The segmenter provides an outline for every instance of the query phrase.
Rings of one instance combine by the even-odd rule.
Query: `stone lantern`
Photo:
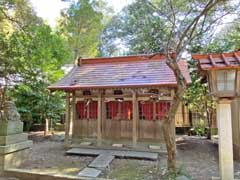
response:
[[[205,54],[199,55],[196,54],[192,56],[194,60],[198,60],[198,67],[200,71],[203,76],[207,77],[208,82],[210,91],[212,95],[216,98],[217,102],[217,116],[219,141],[219,163],[221,179],[226,179],[230,180],[234,179],[233,174],[233,149],[232,126],[232,111],[231,104],[234,99],[240,96],[240,51],[230,53],[214,54]]]

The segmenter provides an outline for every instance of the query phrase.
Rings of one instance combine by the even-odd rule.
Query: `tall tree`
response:
[[[187,88],[187,84],[185,79],[179,67],[178,63],[184,53],[194,40],[201,38],[204,33],[214,32],[217,24],[222,23],[222,18],[230,14],[235,13],[239,10],[239,4],[240,2],[232,1],[215,0],[199,1],[193,0],[189,1],[185,0],[178,0],[174,1],[169,0],[165,1],[153,1],[155,2],[148,1],[149,6],[155,9],[159,17],[165,21],[165,26],[168,30],[166,32],[167,40],[164,44],[164,52],[166,56],[166,61],[167,65],[171,68],[174,73],[177,83],[177,87],[175,91],[175,95],[169,111],[166,116],[163,125],[163,131],[167,149],[168,151],[168,167],[171,171],[176,169],[176,159],[175,161],[176,152],[174,124],[174,119],[177,109],[182,98]]]
[[[166,31],[168,31],[164,25],[165,21],[159,17],[154,8],[150,7],[147,0],[138,0],[127,6],[119,13],[112,18],[104,29],[104,30],[101,36],[101,42],[100,49],[101,53],[105,56],[111,56],[121,54],[155,53],[163,51],[163,42],[166,41]],[[126,51],[122,51],[123,48]]]
[[[91,56],[95,56],[98,54],[97,49],[99,42],[99,36],[102,31],[103,27],[103,14],[101,10],[101,3],[96,1],[84,0],[79,0],[75,3],[73,1],[70,7],[61,13],[61,18],[59,21],[59,30],[63,37],[67,39],[68,43],[72,50],[73,58],[80,56],[84,56],[86,57]]]
[[[223,18],[232,14],[239,13],[239,4],[240,2],[232,0],[224,1],[226,0],[171,0],[137,0],[132,4],[125,8],[118,16],[114,17],[112,21],[104,31],[102,36],[103,40],[102,47],[103,52],[110,55],[116,53],[118,42],[129,51],[126,53],[156,53],[161,52],[165,53],[167,65],[172,69],[176,78],[177,86],[172,104],[163,124],[163,130],[168,152],[168,168],[174,170],[176,169],[175,150],[176,152],[175,138],[174,117],[180,102],[187,88],[187,84],[183,75],[179,68],[178,63],[182,57],[184,52],[190,49],[191,45],[199,41],[207,41],[213,36],[218,25],[223,23]]]
[[[62,109],[63,104],[59,94],[51,95],[49,93],[46,89],[48,85],[54,82],[64,74],[60,67],[69,60],[69,49],[62,37],[56,33],[52,31],[48,25],[44,24],[41,18],[37,17],[31,6],[30,6],[26,0],[14,0],[10,1],[2,1],[5,3],[0,5],[0,22],[6,22],[10,25],[5,27],[0,33],[0,84],[0,100],[1,104],[0,109],[2,115],[3,104],[6,99],[10,99],[15,101],[18,109],[24,119],[42,123],[47,118],[56,119]],[[6,97],[7,88],[10,96]],[[10,83],[11,87],[8,86]]]

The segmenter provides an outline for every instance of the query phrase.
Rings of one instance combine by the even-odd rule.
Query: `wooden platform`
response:
[[[66,152],[66,154],[71,155],[91,156],[97,156],[103,154],[111,155],[118,158],[129,158],[138,159],[151,160],[155,161],[158,160],[159,154],[154,152],[149,152],[135,151],[117,150],[108,150],[100,149],[82,148],[72,148]]]

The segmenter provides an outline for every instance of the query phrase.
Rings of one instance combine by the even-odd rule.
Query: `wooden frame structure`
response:
[[[96,145],[101,145],[103,140],[107,139],[116,140],[122,139],[131,142],[134,147],[138,141],[159,141],[163,140],[162,131],[161,132],[162,121],[175,93],[176,81],[172,71],[166,65],[164,54],[157,54],[153,55],[145,55],[105,58],[78,59],[77,64],[66,76],[56,83],[48,87],[51,91],[58,90],[66,91],[66,144],[70,144],[68,138],[72,137],[73,141],[85,138],[91,138],[96,140]],[[179,65],[188,83],[191,82],[187,66],[187,64],[182,60]],[[182,116],[182,122],[186,124],[188,120],[187,116]],[[181,105],[179,112],[187,111],[185,107]],[[178,114],[177,119],[180,119]]]

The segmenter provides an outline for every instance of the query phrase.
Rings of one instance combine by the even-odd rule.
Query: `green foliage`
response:
[[[236,13],[239,7],[237,2],[233,3],[230,1],[223,4],[218,3],[205,13],[196,22],[192,23],[195,18],[199,16],[208,3],[208,1],[198,1],[192,0],[190,1],[184,0],[166,1],[160,0],[136,0],[125,8],[118,14],[112,18],[112,20],[103,31],[100,49],[102,55],[107,55],[127,54],[150,53],[154,53],[161,52],[169,48],[169,51],[176,51],[176,47],[181,52],[187,49],[192,49],[191,43],[198,44],[198,43],[203,44],[202,42],[209,42],[209,38],[213,35],[219,24],[224,17],[232,13]]]
[[[229,52],[234,51],[240,49],[240,23],[236,21],[236,22],[229,25],[227,25],[218,33],[213,37],[211,41],[209,41],[204,45],[197,44],[193,44],[192,49],[193,52],[209,53],[208,52],[214,53]]]
[[[25,130],[29,130],[30,129],[32,124],[43,124],[46,118],[53,120],[53,122],[55,122],[59,120],[60,115],[62,115],[64,111],[64,101],[62,98],[62,94],[60,93],[52,93],[48,92],[46,88],[46,84],[38,82],[37,83],[29,85],[28,86],[22,83],[16,86],[14,90],[10,92],[11,97],[12,97],[15,102],[19,112],[21,115],[22,119],[25,123]]]
[[[216,103],[213,99],[213,98],[209,93],[207,82],[200,78],[197,72],[196,71],[196,62],[194,61],[189,61],[189,67],[191,71],[190,73],[192,81],[191,85],[189,85],[189,86],[183,97],[183,102],[188,105],[189,110],[193,113],[198,114],[200,118],[196,127],[194,130],[196,134],[203,135],[205,134],[205,130],[206,126],[211,128],[212,124],[213,113],[215,112],[216,107]],[[205,119],[208,124],[202,124],[202,119]]]
[[[59,21],[59,31],[62,36],[67,40],[70,47],[72,51],[72,55],[74,58],[78,56],[90,57],[94,57],[98,54],[97,47],[99,43],[99,37],[102,31],[103,27],[103,14],[101,11],[101,3],[96,1],[84,0],[78,0],[76,3],[72,2],[71,6],[66,11],[62,11],[61,15],[61,19]]]
[[[171,170],[167,171],[167,173],[163,176],[163,180],[174,180],[179,176],[184,176],[188,178],[190,180],[192,179],[190,175],[187,173],[185,168],[183,167],[185,166],[180,166],[178,167],[177,167],[175,171]]]
[[[127,52],[127,54],[148,53],[155,52],[159,52],[163,50],[163,42],[166,41],[166,32],[168,31],[165,27],[165,23],[163,19],[159,18],[155,10],[149,5],[147,0],[138,0],[124,8],[119,14],[115,15],[106,27],[103,32],[101,36],[101,41],[100,50],[103,56],[111,56],[119,54],[123,54]],[[121,49],[125,49],[126,52],[121,52],[120,48]]]
[[[206,133],[206,126],[204,122],[204,120],[200,119],[197,125],[193,128],[192,129],[194,134],[198,136],[204,136]]]
[[[7,22],[11,26],[5,26],[4,30],[0,31],[1,52],[0,73],[0,79],[8,80],[9,84],[2,84],[3,88],[8,90],[8,99],[14,100],[23,120],[27,125],[27,130],[35,123],[44,123],[45,119],[49,119],[56,121],[59,119],[60,115],[64,113],[62,95],[61,93],[56,93],[52,94],[47,90],[47,86],[51,84],[63,76],[63,72],[61,68],[69,59],[70,55],[70,51],[65,40],[60,35],[55,32],[53,32],[49,26],[43,23],[41,19],[37,17],[31,7],[26,0],[14,0],[10,6],[8,3],[0,6],[4,12],[4,14],[0,22]],[[4,100],[1,95],[1,102],[5,101]],[[6,91],[3,93],[6,98]]]
[[[209,94],[207,82],[203,83],[199,77],[199,76],[196,71],[192,71],[191,74],[192,83],[189,86],[183,98],[184,103],[188,105],[188,107],[191,111],[199,113],[203,118],[204,116],[204,114],[208,108],[214,109],[215,108],[215,104],[213,100],[211,95]],[[195,65],[192,65],[196,67],[196,66],[195,62],[191,62]]]

